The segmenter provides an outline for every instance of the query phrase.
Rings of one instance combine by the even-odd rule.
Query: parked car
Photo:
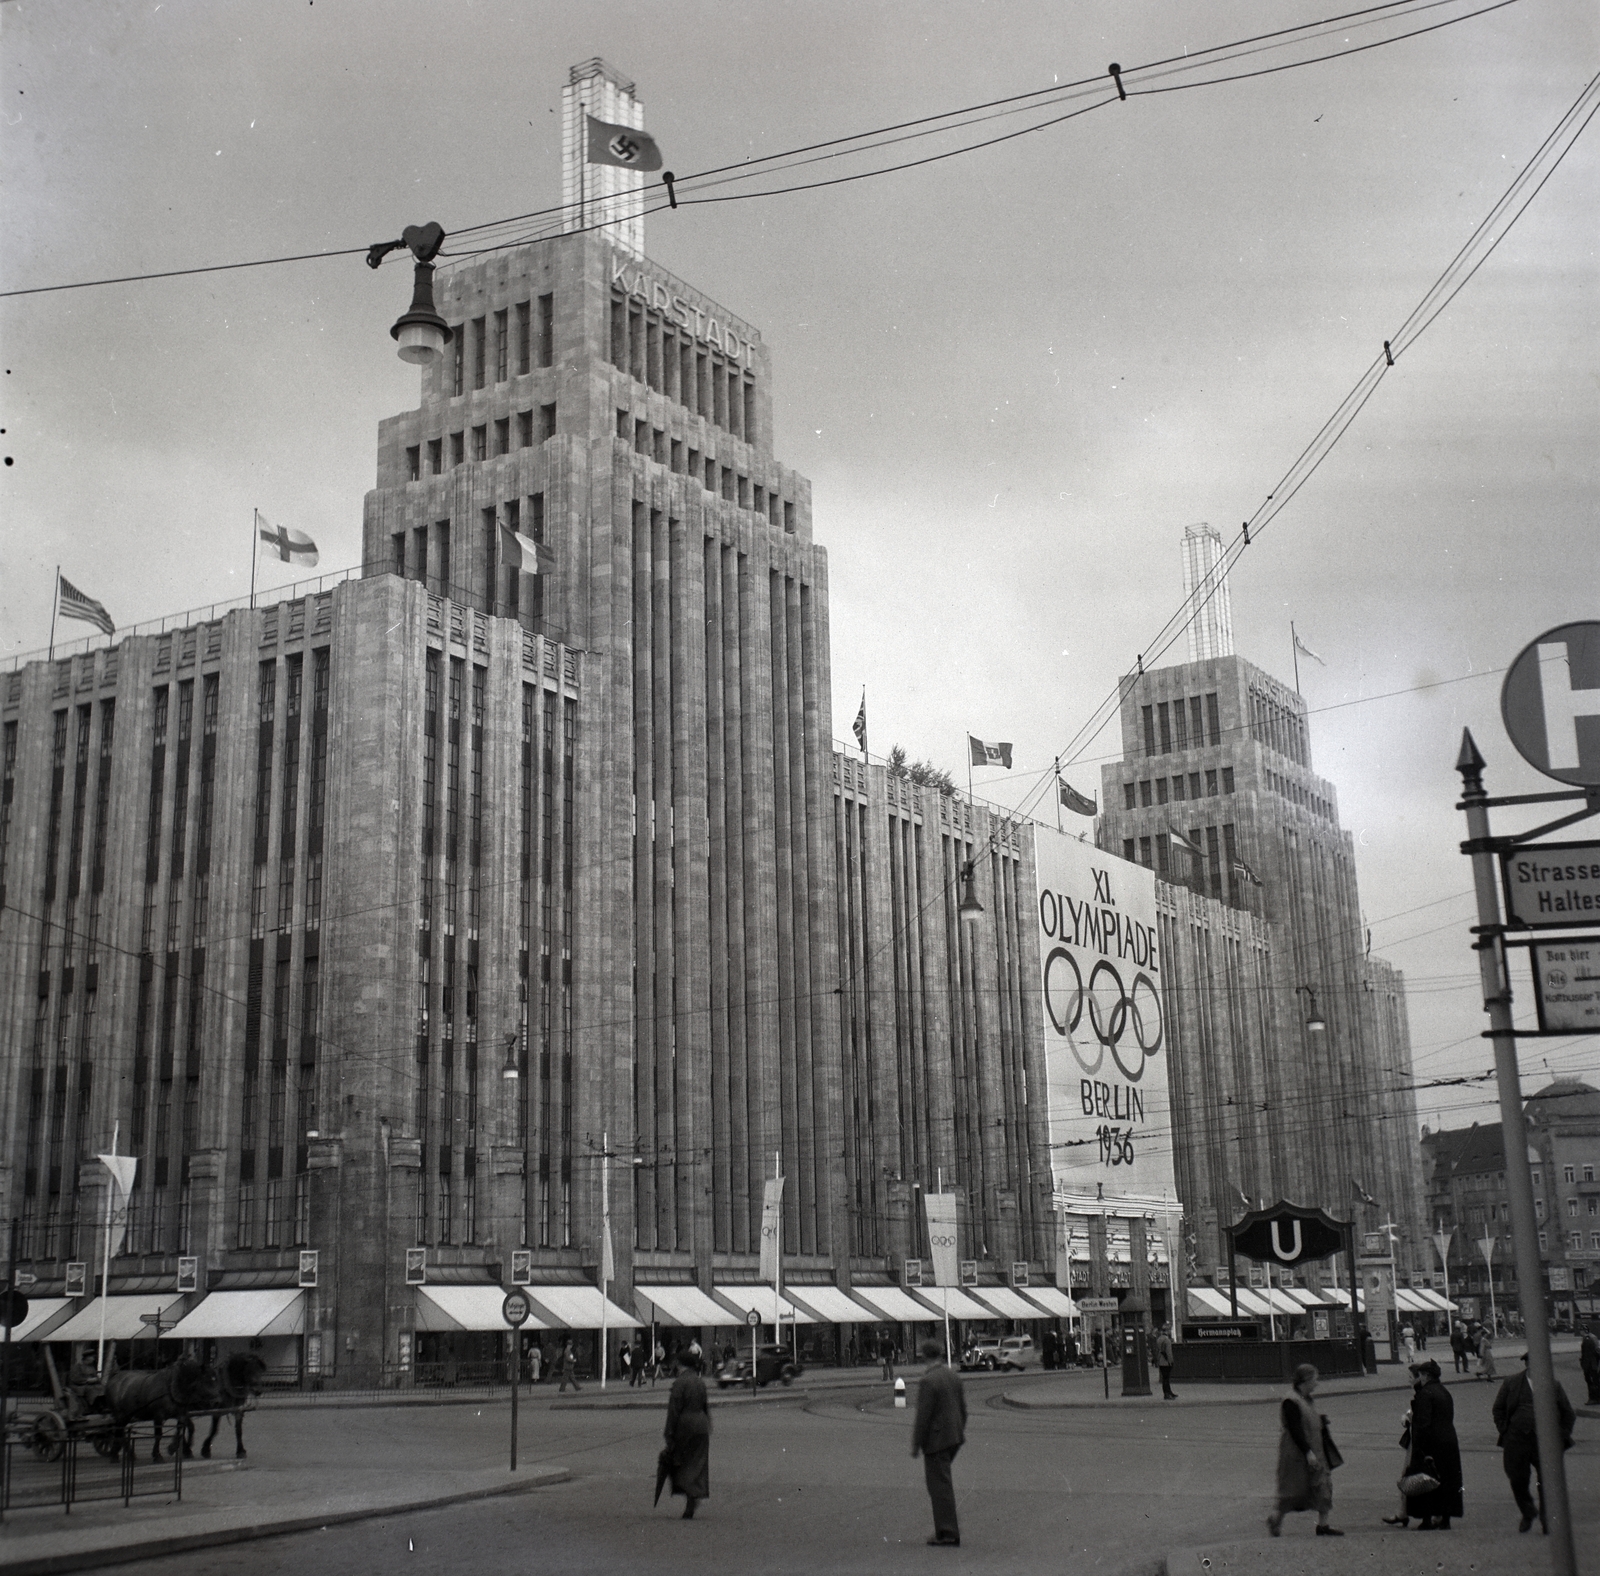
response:
[[[756,1360],[756,1385],[761,1388],[775,1379],[787,1386],[803,1373],[803,1366],[797,1362],[789,1348],[775,1344],[759,1347]],[[750,1383],[751,1361],[747,1353],[732,1362],[726,1362],[717,1370],[716,1379],[719,1388]]]
[[[1001,1340],[997,1337],[980,1337],[969,1342],[961,1356],[961,1367],[965,1370],[993,1371],[1001,1367]]]
[[[1038,1363],[1039,1353],[1031,1336],[1022,1335],[1005,1337],[1000,1342],[999,1367],[1007,1369],[1021,1370]]]

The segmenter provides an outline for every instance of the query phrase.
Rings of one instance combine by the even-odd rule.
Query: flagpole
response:
[[[781,1348],[780,1287],[781,1283],[782,1205],[781,1192],[775,1218],[775,1245],[773,1289],[774,1293],[774,1341]],[[775,1151],[775,1179],[781,1179],[781,1151]]]
[[[114,1169],[107,1167],[106,1216],[100,1296],[100,1325],[97,1352],[96,1375],[104,1376],[104,1355],[106,1312],[109,1287],[109,1259],[113,1201],[117,1180]],[[116,1157],[120,1131],[120,1118],[114,1121],[112,1156]]]
[[[586,222],[585,206],[586,202],[586,173],[588,136],[587,129],[587,107],[585,102],[580,99],[580,125],[577,129],[579,153],[580,196],[579,229],[580,233],[584,230]]]
[[[606,1274],[610,1247],[609,1196],[609,1134],[604,1131],[602,1141],[602,1232],[600,1275],[602,1297],[601,1316],[600,1384],[602,1391],[606,1390],[608,1362],[608,1279]]]
[[[250,607],[253,611],[256,588],[256,574],[258,554],[259,528],[259,511],[253,508],[253,515],[251,535],[252,541],[251,564]]]
[[[1298,665],[1298,642],[1294,623],[1291,619],[1291,645],[1293,661],[1296,693],[1300,695],[1300,679]]]
[[[47,660],[53,661],[53,643],[57,612],[59,601],[60,567],[58,562],[55,571],[55,588],[53,596],[51,625]]]
[[[1058,832],[1063,832],[1061,812],[1061,804],[1062,800],[1060,759],[1059,754],[1055,759],[1055,792]]]

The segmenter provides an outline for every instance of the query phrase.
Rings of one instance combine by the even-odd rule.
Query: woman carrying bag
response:
[[[1413,1405],[1409,1405],[1403,1417],[1399,1444],[1406,1453],[1399,1487],[1413,1471],[1412,1441],[1413,1433],[1413,1408],[1416,1394],[1426,1380],[1421,1362],[1412,1365],[1411,1374],[1413,1385]],[[1406,1493],[1401,1486],[1398,1511],[1395,1515],[1382,1518],[1383,1524],[1403,1528],[1409,1526],[1409,1516]]]
[[[1295,1369],[1293,1392],[1283,1402],[1279,1413],[1282,1421],[1277,1468],[1277,1509],[1266,1519],[1270,1535],[1280,1537],[1283,1518],[1290,1511],[1315,1510],[1317,1514],[1316,1536],[1343,1536],[1342,1531],[1329,1525],[1332,1500],[1331,1473],[1343,1460],[1332,1440],[1326,1419],[1310,1404],[1320,1376],[1314,1365],[1302,1364]]]
[[[1453,1422],[1453,1400],[1443,1382],[1438,1364],[1430,1360],[1419,1365],[1424,1381],[1414,1395],[1412,1410],[1410,1472],[1399,1482],[1406,1499],[1407,1516],[1421,1517],[1417,1530],[1450,1530],[1451,1518],[1463,1515],[1463,1475],[1459,1445]]]

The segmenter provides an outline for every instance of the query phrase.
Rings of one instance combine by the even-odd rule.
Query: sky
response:
[[[1,299],[0,662],[46,647],[55,567],[128,626],[247,593],[253,510],[314,537],[326,569],[355,565],[380,418],[417,405],[417,371],[397,361],[387,329],[410,299],[403,267],[369,272],[357,250],[431,218],[452,233],[559,201],[559,99],[569,65],[599,55],[636,81],[648,128],[680,176],[1010,96],[1100,78],[1074,119],[921,167],[799,193],[685,207],[647,220],[648,255],[758,327],[772,351],[777,456],[812,479],[815,535],[830,553],[834,733],[844,742],[865,687],[874,754],[894,743],[963,777],[966,733],[1015,743],[1013,773],[979,772],[978,794],[1021,807],[1072,741],[1068,778],[1090,793],[1120,741],[1083,727],[1180,603],[1183,528],[1208,521],[1230,538],[1263,502],[1600,69],[1600,16],[1590,0],[1420,0],[1345,17],[1292,51],[1265,40],[1212,76],[1306,64],[1205,87],[1184,56],[1340,14],[1327,3],[850,3],[548,4],[498,0],[53,5],[0,0],[0,161],[7,225],[0,291],[335,250],[347,256]],[[1317,769],[1336,783],[1376,951],[1405,971],[1418,1080],[1478,1075],[1491,1065],[1468,927],[1474,919],[1453,761],[1470,726],[1497,794],[1557,788],[1516,758],[1499,719],[1500,672],[1545,629],[1600,614],[1600,301],[1600,127],[1589,128],[1454,301],[1402,353],[1343,437],[1232,572],[1236,650],[1292,683],[1290,620],[1323,662],[1300,659]],[[1035,113],[725,189],[749,191],[882,167],[1020,129]],[[1600,1078],[1600,1045],[1575,1039],[1521,1042],[1525,1085],[1566,1070]],[[1490,1084],[1420,1093],[1428,1121],[1496,1120]],[[1500,811],[1496,829],[1531,826],[1534,812]],[[1118,101],[1104,72],[1116,60],[1131,92]],[[293,578],[276,565],[260,570],[264,592]]]

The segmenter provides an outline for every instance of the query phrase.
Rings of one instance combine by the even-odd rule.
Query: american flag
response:
[[[92,623],[103,633],[109,635],[115,632],[115,624],[103,605],[84,594],[62,576],[59,580],[59,612],[62,617],[77,619]]]

